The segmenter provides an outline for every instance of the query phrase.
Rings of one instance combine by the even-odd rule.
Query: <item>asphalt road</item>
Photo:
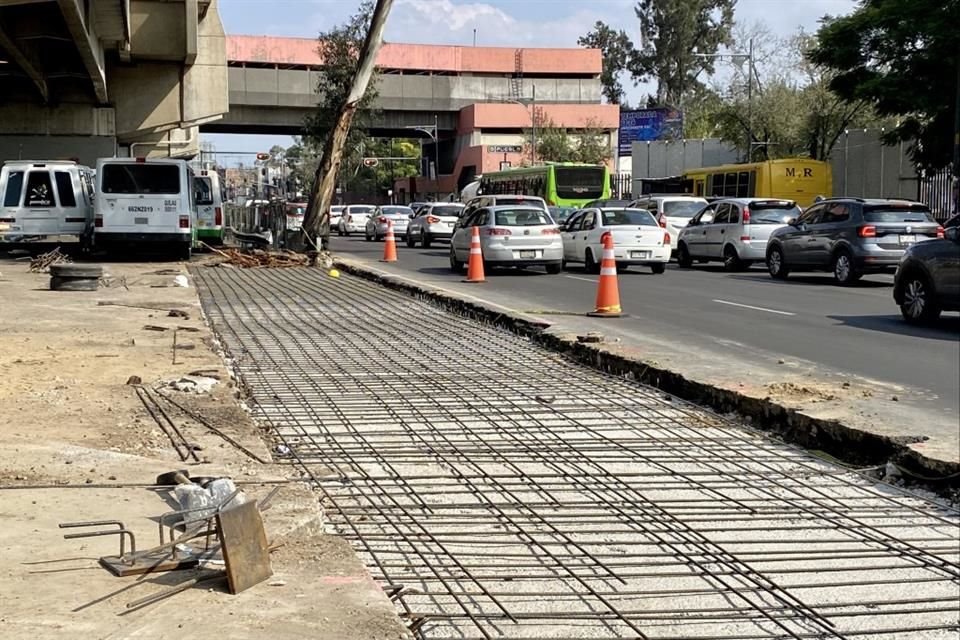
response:
[[[946,313],[935,326],[918,328],[905,325],[892,298],[892,275],[867,276],[856,286],[848,288],[833,286],[831,274],[799,274],[782,283],[772,280],[760,264],[743,273],[727,273],[718,265],[700,265],[688,270],[671,265],[664,275],[652,275],[648,269],[635,267],[620,275],[619,284],[622,306],[630,316],[615,322],[668,342],[684,342],[742,362],[756,354],[806,360],[833,370],[917,389],[935,411],[960,412],[960,315]],[[573,265],[560,275],[546,275],[540,268],[527,271],[499,270],[489,275],[481,297],[496,302],[499,296],[509,297],[514,308],[518,299],[525,302],[524,311],[584,312],[592,309],[598,278]],[[449,272],[447,244],[411,249],[398,242],[399,262],[392,265],[410,275],[443,286],[443,282],[457,283],[463,277]],[[383,245],[353,237],[331,239],[334,252],[374,261],[382,255]]]

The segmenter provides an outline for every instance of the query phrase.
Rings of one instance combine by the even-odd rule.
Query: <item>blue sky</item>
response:
[[[637,22],[633,12],[634,0],[396,0],[387,24],[386,39],[393,42],[471,45],[476,28],[477,44],[496,46],[530,46],[557,47],[576,46],[577,38],[588,31],[598,19],[619,27],[639,41]],[[226,32],[233,34],[314,37],[321,31],[341,23],[356,9],[359,0],[220,0],[219,8]],[[820,17],[826,14],[840,15],[850,12],[855,6],[855,0],[738,0],[735,19],[742,24],[764,23],[777,35],[789,35],[801,27],[809,31],[815,30]],[[213,141],[218,148],[245,151],[267,150],[272,144],[288,145],[291,138],[283,136],[245,136],[204,134],[203,139]],[[644,92],[643,86],[630,91],[631,102],[639,102]]]

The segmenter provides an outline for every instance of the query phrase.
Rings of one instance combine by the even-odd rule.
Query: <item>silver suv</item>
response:
[[[846,198],[826,199],[812,206],[787,226],[777,230],[771,235],[766,252],[766,260],[769,273],[774,279],[785,279],[791,271],[831,271],[838,285],[854,284],[863,274],[894,271],[905,251],[917,242],[943,237],[944,229],[933,219],[928,206],[908,200]]]

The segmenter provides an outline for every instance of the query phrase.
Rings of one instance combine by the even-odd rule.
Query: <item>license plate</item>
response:
[[[631,251],[631,258],[636,259],[646,259],[650,257],[650,251]]]
[[[900,235],[899,240],[900,244],[912,244],[916,242],[916,235]]]
[[[532,259],[536,257],[536,251],[521,251],[519,252],[520,256],[520,258],[528,259]]]
[[[144,225],[149,224],[149,218],[145,217],[137,217],[134,219],[134,223],[138,225]]]

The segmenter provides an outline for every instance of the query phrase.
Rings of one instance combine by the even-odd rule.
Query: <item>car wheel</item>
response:
[[[678,265],[683,268],[688,268],[692,267],[693,261],[685,242],[678,245],[677,255]]]
[[[935,320],[940,316],[941,311],[929,281],[922,273],[915,272],[908,275],[903,282],[903,302],[900,306],[902,316],[909,324],[925,324]]]
[[[431,247],[432,241],[428,233],[424,232],[421,239],[421,243],[422,247],[426,249]]]
[[[406,245],[410,248],[414,248],[415,246],[415,241],[411,233],[408,232],[406,236]]]
[[[729,272],[741,271],[743,268],[743,264],[735,248],[731,245],[727,245],[724,250],[723,255],[723,259],[724,269]]]
[[[844,286],[851,285],[860,279],[861,275],[856,269],[851,254],[846,250],[840,250],[835,255],[833,261],[833,273],[837,283]]]
[[[661,274],[665,273],[666,267],[666,263],[655,263],[650,265],[653,274]]]
[[[458,260],[455,253],[453,246],[451,246],[449,254],[450,266],[451,270],[457,273],[463,273],[464,263]]]
[[[562,269],[562,264],[548,264],[545,268],[547,274],[559,274]]]
[[[371,236],[368,232],[365,232],[365,240],[368,242],[372,241],[373,238]]]
[[[584,265],[584,270],[588,273],[592,274],[596,274],[600,272],[600,266],[594,259],[593,254],[591,249],[587,249],[585,254]]]
[[[789,273],[789,269],[787,265],[781,249],[775,245],[768,250],[766,261],[768,271],[772,278],[777,279],[786,279]]]

